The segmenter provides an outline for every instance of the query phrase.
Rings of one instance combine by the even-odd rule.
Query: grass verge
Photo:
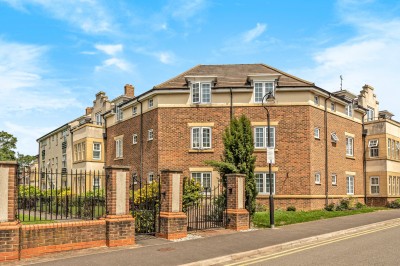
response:
[[[21,223],[21,224],[26,225],[38,224],[53,223],[56,221],[52,220],[36,220],[38,219],[37,217],[35,221],[35,217],[32,215],[30,216],[26,214],[24,215],[20,215],[24,217],[20,217]]]
[[[364,207],[360,209],[351,210],[335,211],[318,210],[306,211],[291,211],[275,210],[275,225],[280,226],[311,221],[330,218],[359,214],[372,212],[380,210],[384,210],[387,208],[379,207]],[[257,212],[254,214],[253,221],[254,226],[261,228],[269,227],[270,222],[269,215],[269,211],[265,212]]]

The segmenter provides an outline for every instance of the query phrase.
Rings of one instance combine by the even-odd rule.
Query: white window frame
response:
[[[331,140],[333,143],[337,143],[339,140],[339,138],[338,138],[336,133],[334,132],[332,132],[331,135]]]
[[[379,176],[371,176],[370,179],[370,193],[373,194],[380,194],[380,183]],[[374,184],[373,179],[377,179],[377,183],[375,183]],[[376,191],[374,192],[373,193],[373,189],[374,187]]]
[[[137,144],[137,134],[133,134],[132,141],[133,144]]]
[[[93,146],[92,155],[93,160],[101,160],[101,143],[99,142],[93,142]],[[98,157],[95,157],[95,152],[98,152],[99,156],[98,154]],[[95,149],[96,145],[98,145],[99,149]]]
[[[211,82],[196,82],[191,84],[191,99],[193,104],[207,104],[211,103],[211,94],[212,86]],[[196,92],[197,96],[195,100],[195,91],[194,93],[195,87],[198,87],[195,89],[198,89],[198,92]],[[205,97],[207,95],[210,97]],[[210,87],[205,87],[208,86]]]
[[[375,117],[373,116],[375,116],[375,112],[374,108],[368,106],[367,109],[367,121],[373,121]]]
[[[320,172],[316,172],[314,176],[315,180],[315,184],[321,184],[321,173]]]
[[[390,158],[391,156],[391,140],[392,139],[388,138],[387,146],[388,148],[387,153],[387,157]]]
[[[374,157],[379,157],[379,140],[377,139],[372,139],[368,141],[368,146],[370,150],[369,155],[369,157],[373,158]]]
[[[118,105],[118,103],[115,108],[116,108],[116,121],[121,121],[123,118],[123,111]]]
[[[347,195],[354,195],[354,182],[355,176],[349,175],[347,175],[346,178],[346,191]]]
[[[315,105],[319,105],[320,102],[319,97],[318,95],[314,95],[314,103]]]
[[[392,195],[392,187],[393,177],[391,176],[389,176],[388,181],[388,195]]]
[[[116,158],[122,158],[123,156],[123,139],[117,139],[115,140],[116,148]]]
[[[93,179],[93,190],[99,190],[100,188],[100,184],[101,184],[100,180],[100,176],[94,176]]]
[[[347,104],[345,106],[345,111],[347,116],[352,117],[353,117],[353,104],[351,103]]]
[[[149,129],[148,132],[148,141],[152,141],[154,138],[154,134],[153,129]]]
[[[147,180],[149,184],[153,183],[154,179],[154,173],[153,172],[149,172],[148,175],[148,179]]]
[[[137,106],[133,106],[132,109],[132,115],[137,115]]]
[[[331,181],[332,185],[337,185],[337,174],[333,173],[332,175],[331,173]]]
[[[349,136],[346,136],[346,156],[354,157],[354,138]]]
[[[332,102],[331,103],[331,110],[332,112],[336,111],[336,104]]]
[[[263,97],[272,90],[272,95],[274,95],[275,91],[275,85],[273,81],[255,81],[253,85],[253,102],[256,103],[262,103],[262,99],[267,100]],[[261,84],[261,97],[256,96],[260,93],[256,92],[256,84]],[[271,89],[269,85],[273,85]],[[267,85],[268,83],[268,87]]]
[[[314,138],[316,139],[320,139],[320,128],[316,127],[314,129]]]
[[[154,102],[153,98],[150,98],[148,101],[148,108],[150,109],[154,107]]]
[[[191,130],[191,149],[201,149],[199,150],[208,149],[212,149],[212,128],[210,127],[192,127]],[[198,139],[199,137],[198,146],[196,145],[195,144],[194,140],[195,142],[194,134],[195,130],[198,130],[198,135],[199,133]],[[208,143],[204,141],[205,133],[208,129],[209,133],[209,138],[208,140],[209,146],[207,146],[204,144]]]
[[[206,188],[210,188],[211,190],[212,186],[212,172],[191,172],[191,179],[198,179],[199,177],[194,177],[194,175],[196,175],[200,174],[200,182],[201,187]],[[209,175],[209,182],[209,187],[205,187],[204,185],[205,181],[204,183],[205,178],[208,178],[208,177],[205,177],[205,175]]]
[[[265,149],[267,148],[268,138],[268,127],[263,126],[261,127],[254,127],[254,145],[255,149]],[[271,142],[272,142],[270,146],[273,148],[275,148],[276,144],[276,130],[275,126],[270,126],[272,135]],[[260,134],[258,133],[262,133],[263,134],[262,139],[262,143],[260,143],[258,142],[259,138],[257,138],[257,134]],[[259,131],[260,128],[263,131],[261,132]]]
[[[95,115],[96,125],[101,125],[103,124],[101,114],[101,112],[97,112]]]
[[[270,194],[269,189],[269,173],[267,172],[256,172],[254,173],[255,175],[256,188],[257,190],[259,195],[268,195]],[[276,177],[276,173],[274,172],[272,172],[272,184],[273,182],[272,190],[272,194],[275,195],[276,189],[276,181],[275,183]],[[260,175],[262,178],[262,191],[258,191],[260,186],[258,180]],[[268,185],[267,183],[268,180]]]

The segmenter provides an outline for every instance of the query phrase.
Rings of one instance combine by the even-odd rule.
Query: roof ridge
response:
[[[161,86],[181,76],[198,67],[202,65],[201,64],[197,64],[199,65],[196,65],[193,67],[177,75],[172,78],[168,79],[168,80],[161,83],[155,86],[154,87],[154,88],[158,88],[163,87]]]
[[[283,71],[271,66],[264,63],[259,63],[262,65],[267,68],[269,68],[284,75],[286,75],[301,82],[307,83],[307,84],[311,85],[315,85],[315,83],[302,79],[296,76],[295,76]]]

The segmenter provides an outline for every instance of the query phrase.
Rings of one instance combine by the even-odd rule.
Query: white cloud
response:
[[[252,29],[248,31],[243,34],[243,41],[247,43],[250,42],[251,42],[260,36],[265,32],[267,26],[265,25],[267,24],[257,23],[255,28]]]
[[[339,90],[340,82],[339,76],[343,74],[343,88],[358,93],[364,84],[368,84],[374,87],[380,104],[381,109],[389,109],[400,117],[400,106],[398,103],[398,95],[397,84],[400,84],[400,75],[397,73],[400,68],[400,17],[387,19],[375,16],[367,10],[364,6],[358,2],[348,1],[340,1],[340,9],[343,23],[355,28],[357,32],[353,37],[339,44],[325,48],[315,53],[313,57],[315,63],[314,67],[306,69],[293,70],[293,72],[306,79],[314,81],[318,86],[331,91]],[[359,14],[368,14],[367,19]]]
[[[171,11],[172,12],[172,16],[176,19],[182,20],[186,20],[196,15],[202,10],[206,7],[206,1],[204,0],[193,0],[189,1],[185,0],[181,0],[179,1],[172,1],[170,5],[168,6],[167,10]]]
[[[154,54],[158,59],[161,63],[166,64],[173,64],[175,61],[175,55],[170,52],[158,52]]]
[[[128,71],[131,69],[130,64],[125,61],[125,60],[113,57],[113,58],[108,59],[103,61],[103,62],[101,66],[97,66],[95,67],[95,71],[100,71],[108,67],[114,66],[115,67],[119,69],[124,71]]]
[[[123,51],[123,46],[122,44],[110,45],[98,44],[94,46],[96,47],[95,48],[100,51],[109,55],[113,56],[118,53]]]
[[[2,102],[0,106],[0,113],[12,113],[16,111],[31,110],[37,110],[60,109],[66,107],[60,104],[61,99],[64,103],[76,105],[75,99],[62,92],[63,87],[59,82],[45,77],[48,72],[46,68],[45,53],[48,49],[48,47],[6,42],[0,40],[0,82],[1,86],[0,95]]]
[[[16,137],[17,137],[17,149],[19,153],[25,154],[34,155],[38,153],[38,145],[36,141],[39,137],[55,129],[58,125],[54,125],[54,127],[31,126],[16,124],[9,121],[4,121],[4,127],[5,131],[10,133]]]
[[[29,12],[29,8],[32,6],[38,6],[42,8],[53,17],[59,20],[66,21],[73,26],[79,28],[88,33],[94,33],[113,32],[113,21],[106,8],[99,3],[99,1],[93,0],[72,0],[68,1],[58,0],[50,0],[52,1],[44,0],[1,0],[7,3],[12,7],[20,11]]]

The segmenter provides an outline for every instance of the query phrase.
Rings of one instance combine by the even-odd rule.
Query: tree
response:
[[[18,161],[19,165],[24,166],[28,166],[35,161],[37,157],[35,156],[29,155],[25,155],[18,153]]]
[[[246,175],[246,185],[245,187],[246,201],[245,205],[250,214],[253,215],[255,211],[257,193],[254,173],[256,157],[253,154],[254,148],[253,137],[250,120],[243,114],[239,119],[235,118],[230,122],[230,126],[226,128],[223,136],[224,150],[221,160],[223,162],[213,161],[206,161],[206,163],[218,169],[223,179],[224,186],[226,183],[226,174],[233,173],[240,173]]]
[[[4,131],[0,131],[0,161],[5,161],[16,160],[15,151],[13,150],[17,148],[16,147],[17,138],[10,134]]]

